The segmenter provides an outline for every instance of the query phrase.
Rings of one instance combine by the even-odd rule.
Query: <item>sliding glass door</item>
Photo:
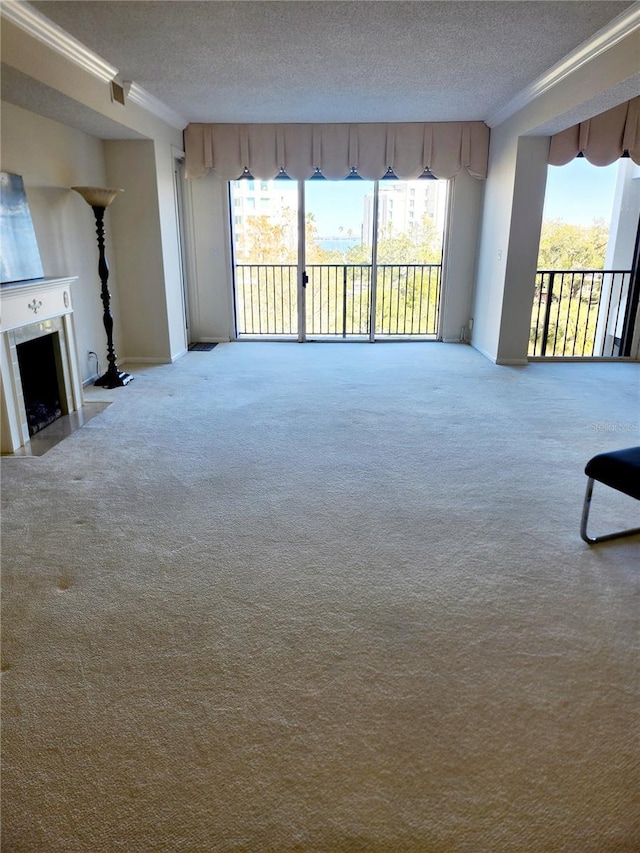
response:
[[[305,292],[305,338],[368,338],[370,333],[372,248],[373,220],[365,216],[366,202],[374,194],[374,183],[360,180],[343,181],[309,180],[305,185],[305,269],[307,278]]]
[[[439,337],[443,233],[446,214],[447,182],[430,180],[368,182],[361,179],[334,181],[313,178],[305,182],[240,180],[230,184],[235,264],[235,308],[237,336],[305,340],[365,340]]]
[[[398,181],[381,181],[378,198],[378,221],[375,337],[437,337],[439,328],[443,238],[446,209],[447,181],[417,180],[412,182]]]
[[[236,333],[238,337],[266,336],[298,339],[299,333],[299,285],[298,189],[295,181],[263,181],[242,179],[230,183],[230,204],[233,240]]]

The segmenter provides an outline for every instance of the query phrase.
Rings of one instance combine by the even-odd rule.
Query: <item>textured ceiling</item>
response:
[[[121,79],[134,81],[189,121],[242,122],[330,122],[483,120],[630,6],[632,2],[566,2],[419,0],[297,2],[218,2],[110,0],[50,0],[29,4],[119,69]]]

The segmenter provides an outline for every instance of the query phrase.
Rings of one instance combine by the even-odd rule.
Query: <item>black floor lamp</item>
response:
[[[99,253],[98,271],[101,282],[101,296],[104,310],[103,320],[107,338],[107,357],[108,367],[106,372],[95,381],[95,385],[110,388],[120,387],[129,383],[134,377],[120,370],[117,365],[113,342],[113,319],[110,308],[110,293],[108,287],[109,271],[105,255],[104,240],[104,213],[106,209],[123,190],[93,187],[72,187],[71,189],[79,193],[92,208],[95,216]]]

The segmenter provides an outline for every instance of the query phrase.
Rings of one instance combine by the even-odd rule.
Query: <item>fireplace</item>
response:
[[[29,435],[32,436],[52,423],[63,415],[60,379],[64,380],[59,369],[60,359],[59,336],[57,332],[34,338],[17,345],[17,354]]]
[[[82,386],[77,357],[70,290],[74,278],[44,279],[3,286],[0,290],[2,313],[0,332],[1,337],[2,405],[2,453],[14,453],[30,441],[31,436],[62,415],[77,411],[82,407]]]

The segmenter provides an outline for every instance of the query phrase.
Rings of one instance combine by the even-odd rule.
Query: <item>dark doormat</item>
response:
[[[188,349],[190,351],[194,351],[207,352],[212,350],[218,343],[204,343],[193,343],[189,344]]]

